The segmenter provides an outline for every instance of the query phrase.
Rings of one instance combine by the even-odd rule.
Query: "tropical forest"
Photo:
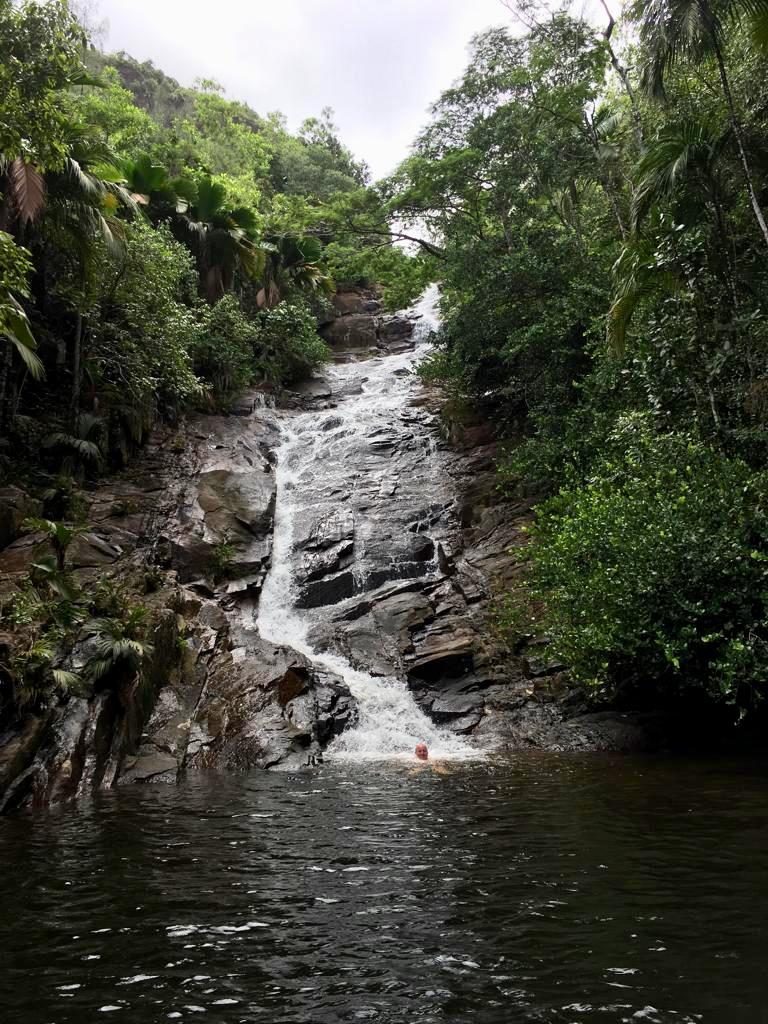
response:
[[[11,885],[0,936],[12,954],[0,972],[5,1005],[18,1024],[83,1024],[109,1012],[138,1024],[170,1019],[423,1022],[758,1022],[764,1010],[768,646],[768,4],[758,0],[483,0],[474,13],[460,1],[331,2],[325,29],[305,0],[287,0],[284,13],[231,0],[205,11],[274,65],[268,109],[237,87],[225,56],[208,47],[198,77],[181,80],[145,53],[197,53],[200,5],[190,3],[166,52],[163,26],[137,8],[146,49],[132,56],[92,0],[0,0],[0,862]],[[394,145],[384,175],[345,140],[350,114],[331,105],[339,34],[354,40],[361,114],[380,92],[396,113],[408,89],[374,79],[381,18],[408,37],[410,18],[431,18],[436,32],[392,57],[410,84],[468,23],[461,64],[436,81],[406,153]],[[326,82],[301,65],[303,52],[324,47]],[[285,51],[246,35],[254,17]],[[299,90],[303,121],[278,109]],[[121,19],[130,4],[102,0]]]

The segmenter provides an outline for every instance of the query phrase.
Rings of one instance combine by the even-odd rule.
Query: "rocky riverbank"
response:
[[[311,497],[297,519],[298,605],[318,610],[312,644],[339,653],[353,666],[375,675],[405,677],[426,715],[484,749],[639,749],[656,741],[636,719],[610,712],[592,714],[569,688],[564,668],[538,656],[536,642],[512,654],[494,637],[493,606],[521,565],[512,553],[522,547],[529,508],[502,501],[494,485],[494,441],[480,428],[446,428],[437,398],[408,377],[409,401],[386,428],[363,434],[353,457],[332,458],[340,423],[333,411],[364,388],[367,356],[383,361],[413,348],[413,319],[380,316],[375,297],[357,293],[336,299],[340,315],[323,329],[338,363],[354,363],[354,372],[339,381],[325,374],[275,402],[258,392],[241,396],[227,415],[197,415],[175,430],[160,430],[132,467],[88,495],[87,530],[75,539],[67,555],[73,576],[84,591],[108,577],[148,608],[152,650],[139,674],[85,696],[52,701],[7,724],[0,738],[0,810],[51,804],[98,788],[133,782],[175,782],[188,770],[287,767],[310,764],[332,739],[357,721],[356,703],[343,679],[315,667],[297,651],[261,639],[253,615],[272,559],[276,493],[276,461],[282,426],[301,411],[317,413],[317,429],[328,442]],[[22,520],[41,509],[20,488],[9,487],[0,492],[0,600],[7,602],[18,590],[32,561],[48,549],[40,534],[19,535]],[[87,642],[68,652],[62,667],[76,672],[88,656]],[[0,657],[8,662],[20,638],[0,635]],[[392,360],[394,374],[412,372]]]

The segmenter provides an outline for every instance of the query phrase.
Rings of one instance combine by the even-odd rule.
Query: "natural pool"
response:
[[[768,834],[767,765],[744,762],[526,753],[504,761],[458,763],[443,774],[398,763],[330,763],[316,772],[195,776],[179,788],[155,786],[110,791],[94,801],[0,821],[2,1019],[13,1024],[85,1024],[110,1018],[144,1024],[169,1020],[322,1024],[340,1021],[412,1022],[623,1021],[757,1024],[768,1019]]]

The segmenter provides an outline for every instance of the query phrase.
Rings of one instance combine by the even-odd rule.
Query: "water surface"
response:
[[[326,1024],[343,1021],[430,1022],[750,1022],[767,1022],[768,771],[761,765],[602,756],[524,755],[507,762],[457,763],[445,775],[395,764],[332,763],[314,773],[195,777],[177,789],[160,785],[114,791],[82,804],[0,822],[2,1019],[17,1024],[85,1024],[111,1017],[137,1024],[170,1020]]]

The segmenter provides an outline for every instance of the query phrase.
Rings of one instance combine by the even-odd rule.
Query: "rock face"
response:
[[[18,487],[12,486],[0,487],[0,549],[5,548],[15,540],[19,533],[23,522],[26,518],[40,516],[42,511],[42,503],[34,499]]]
[[[270,563],[275,499],[274,451],[279,439],[274,414],[259,401],[240,400],[234,416],[196,417],[174,438],[161,435],[144,452],[131,472],[104,484],[94,496],[88,516],[91,528],[71,544],[67,561],[84,590],[106,574],[126,583],[149,568],[161,571],[161,589],[140,598],[150,609],[152,654],[134,680],[96,693],[91,699],[73,698],[39,711],[0,732],[0,811],[55,803],[98,788],[134,782],[176,781],[185,771],[200,768],[241,769],[304,764],[356,719],[356,707],[347,687],[328,673],[317,672],[296,652],[263,643],[252,626],[252,608]],[[0,554],[0,600],[14,593],[31,561],[48,547],[42,535],[30,534],[14,539]],[[13,524],[41,509],[11,487],[3,493],[2,521]]]
[[[508,592],[522,566],[529,507],[500,500],[494,473],[495,444],[482,425],[445,429],[436,396],[423,392],[414,376],[414,347],[425,333],[413,317],[385,317],[363,307],[378,300],[355,292],[355,298],[336,296],[341,315],[325,331],[335,345],[368,350],[368,360],[346,359],[296,390],[277,411],[256,394],[242,396],[228,416],[197,416],[174,435],[160,432],[130,471],[104,483],[92,496],[88,531],[77,537],[67,557],[83,589],[106,577],[130,582],[159,574],[159,581],[140,599],[150,608],[154,651],[138,676],[84,697],[53,703],[0,732],[0,811],[54,803],[104,786],[174,781],[191,770],[296,767],[315,761],[334,738],[357,722],[360,709],[345,682],[305,656],[262,639],[256,627],[260,596],[275,553],[277,450],[291,436],[287,473],[280,500],[290,504],[291,601],[306,618],[307,639],[314,651],[339,656],[366,674],[405,679],[421,709],[435,722],[485,749],[642,749],[661,740],[639,719],[591,709],[571,690],[563,666],[546,661],[535,639],[513,655],[494,637],[491,612],[496,595]],[[16,591],[30,562],[48,547],[42,535],[19,535],[23,518],[40,513],[40,504],[13,486],[0,491],[0,602]],[[0,634],[0,662],[14,638]]]
[[[406,315],[382,315],[380,302],[368,292],[338,292],[333,299],[335,308],[339,315],[321,328],[321,333],[338,358],[349,357],[351,353],[359,356],[365,353],[376,351],[396,353],[413,349],[414,318]]]
[[[380,312],[383,307],[376,291],[370,289],[358,288],[348,286],[341,289],[332,296],[332,304],[338,315],[353,314],[375,314]]]

